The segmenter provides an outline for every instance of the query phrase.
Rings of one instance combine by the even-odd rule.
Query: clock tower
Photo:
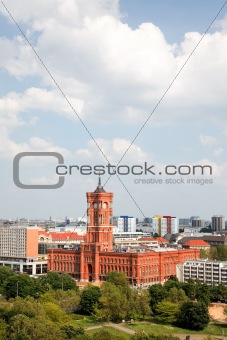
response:
[[[113,241],[112,230],[112,226],[110,220],[112,213],[112,205],[113,193],[107,192],[102,188],[100,176],[99,178],[98,185],[94,192],[87,192],[87,217],[88,225],[87,229],[88,237],[88,243],[95,243],[100,245],[100,251],[108,251],[112,250]]]
[[[96,282],[100,281],[100,254],[103,252],[111,252],[113,249],[113,241],[112,226],[110,222],[110,218],[112,215],[112,205],[113,193],[107,192],[102,188],[100,176],[99,178],[98,185],[94,192],[87,192],[87,242],[81,243],[80,260],[80,281]]]

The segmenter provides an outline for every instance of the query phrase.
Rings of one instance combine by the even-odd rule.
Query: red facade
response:
[[[131,252],[115,251],[113,248],[113,242],[112,227],[110,224],[110,218],[112,214],[112,203],[113,193],[106,193],[102,187],[99,179],[99,183],[95,192],[87,193],[87,198],[88,208],[87,212],[88,218],[87,239],[87,243],[81,243],[79,250],[51,249],[48,250],[48,271],[54,271],[68,273],[81,282],[97,282],[104,281],[106,273],[113,271],[124,272],[130,284],[139,286],[143,285],[148,286],[154,283],[162,283],[172,275],[176,275],[176,264],[182,263],[186,260],[199,258],[200,253],[198,249],[176,250],[161,248],[160,251],[152,250],[141,252]]]

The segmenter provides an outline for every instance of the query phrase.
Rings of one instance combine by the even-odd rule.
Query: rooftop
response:
[[[94,192],[97,193],[99,193],[104,192],[102,193],[106,192],[103,188],[101,184],[101,179],[99,175],[98,185]]]
[[[192,239],[193,240],[188,240],[188,241],[182,244],[182,246],[198,246],[209,247],[209,244],[203,240],[199,239],[198,240]]]

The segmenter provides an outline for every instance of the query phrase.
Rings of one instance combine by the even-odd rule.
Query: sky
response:
[[[227,168],[226,155],[227,139],[227,5],[224,0],[94,0],[87,2],[80,0],[34,0],[5,0],[0,5],[0,171],[1,202],[0,218],[57,218],[85,216],[86,210],[86,192],[95,190],[98,180],[98,171],[94,171],[96,165],[105,167],[105,174],[100,173],[105,190],[114,193],[114,215],[129,215],[141,218],[157,215],[171,215],[181,218],[195,216],[210,220],[212,215],[227,215],[226,195],[227,187]],[[15,156],[23,152],[54,152],[62,155],[65,168],[59,168],[61,173],[73,166],[71,175],[64,175],[64,184],[59,188],[19,188],[13,180],[13,166]],[[25,185],[54,185],[59,179],[56,170],[58,159],[52,156],[24,156],[19,163],[19,181]],[[106,165],[117,165],[118,175],[108,175]],[[202,175],[200,166],[206,166]]]

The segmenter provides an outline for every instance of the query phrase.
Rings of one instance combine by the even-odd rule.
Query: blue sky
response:
[[[150,180],[153,176],[121,176],[124,187],[116,177],[112,177],[105,189],[114,192],[114,214],[141,217],[159,214],[186,217],[193,215],[209,218],[214,214],[227,215],[226,203],[227,163],[225,158],[227,129],[226,123],[227,57],[227,5],[223,10],[143,129],[138,133],[168,87],[225,2],[208,0],[192,1],[108,0],[95,0],[88,5],[81,0],[34,1],[23,0],[19,3],[14,0],[6,0],[4,4],[26,35],[45,65],[80,117],[90,134],[86,130],[36,56],[2,6],[0,10],[0,77],[0,130],[1,192],[2,200],[0,217],[57,218],[68,216],[74,217],[83,216],[86,209],[86,192],[94,190],[97,182],[97,175],[83,176],[77,173],[66,177],[64,187],[54,190],[25,190],[15,187],[12,176],[12,166],[15,155],[20,152],[31,151],[53,151],[62,153],[67,165],[84,165],[106,164],[106,160],[92,141],[92,136],[111,164],[117,164],[133,140],[132,146],[121,163],[130,166],[146,162],[163,172],[166,165],[189,165],[207,164],[213,167],[213,175],[205,178],[212,179],[213,184],[135,184],[135,178]],[[52,160],[30,158],[21,163],[21,179],[28,184],[49,184],[59,180],[54,173],[56,163]],[[203,176],[182,176],[202,180]],[[108,175],[102,177],[103,182],[107,181]],[[178,173],[174,178],[183,178]]]

